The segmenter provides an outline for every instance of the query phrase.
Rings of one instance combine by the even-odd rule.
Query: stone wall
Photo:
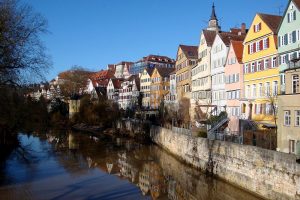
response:
[[[300,199],[300,164],[297,164],[295,155],[287,154],[255,147],[219,141],[213,141],[203,138],[197,138],[187,135],[174,133],[170,130],[153,126],[150,131],[151,137],[154,142],[186,162],[194,166],[203,170],[207,170],[207,165],[210,154],[214,165],[213,166],[212,170],[215,175],[231,183],[269,199]]]

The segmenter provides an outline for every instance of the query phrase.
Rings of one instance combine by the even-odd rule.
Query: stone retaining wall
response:
[[[153,126],[150,132],[152,140],[157,144],[188,163],[203,170],[207,170],[207,166],[210,152],[213,163],[213,173],[219,177],[229,182],[269,199],[300,199],[300,164],[296,164],[296,157],[293,155],[264,149],[251,146],[241,145],[227,142],[217,141],[211,141],[205,138],[197,138],[188,135],[175,133],[168,129]]]

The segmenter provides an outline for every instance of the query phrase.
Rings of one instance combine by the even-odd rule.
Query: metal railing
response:
[[[225,132],[214,132],[210,134],[209,134],[208,138],[211,140],[217,140],[231,142],[241,144],[243,144],[243,136],[238,132],[229,132],[223,131]]]

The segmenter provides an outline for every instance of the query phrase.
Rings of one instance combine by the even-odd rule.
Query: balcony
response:
[[[288,70],[300,68],[300,58],[294,58],[296,59],[292,59],[288,64],[287,69],[285,69],[285,71]]]

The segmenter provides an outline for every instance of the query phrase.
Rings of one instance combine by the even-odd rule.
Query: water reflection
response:
[[[3,173],[10,175],[5,177],[0,177],[4,184],[0,185],[0,196],[6,199],[20,199],[26,193],[26,198],[31,199],[38,199],[42,197],[45,199],[72,199],[74,198],[85,199],[172,199],[176,200],[183,199],[258,199],[250,194],[223,182],[215,179],[208,178],[200,172],[188,166],[183,164],[170,155],[155,146],[146,146],[138,144],[131,140],[119,138],[114,139],[103,136],[94,136],[70,132],[63,133],[61,132],[53,131],[46,134],[37,136],[26,140],[29,143],[38,151],[42,151],[46,157],[42,157],[36,163],[30,178],[27,176],[20,176],[29,172],[12,156],[8,161]],[[20,177],[18,181],[9,182],[10,179],[15,179],[14,174],[17,171],[15,175]],[[21,138],[28,136],[20,135]]]

